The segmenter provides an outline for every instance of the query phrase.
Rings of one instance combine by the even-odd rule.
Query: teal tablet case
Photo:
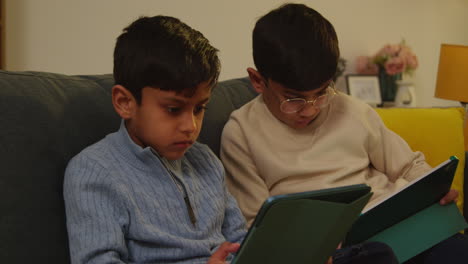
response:
[[[368,241],[377,241],[385,243],[392,248],[399,262],[402,263],[422,252],[434,246],[440,242],[450,237],[460,231],[468,227],[466,222],[455,203],[447,205],[440,205],[436,203],[424,209],[396,224],[372,236]]]
[[[377,241],[386,243],[392,248],[399,261],[403,262],[444,240],[467,227],[466,222],[455,204],[443,206],[439,205],[439,200],[449,191],[459,160],[453,155],[449,160],[444,162],[425,175],[413,184],[405,188],[359,217],[353,225],[345,239],[344,246],[360,243],[364,241]]]
[[[297,264],[326,263],[327,259],[333,254],[339,243],[343,240],[346,233],[367,203],[371,196],[370,187],[363,185],[352,185],[343,187],[300,193],[275,196],[271,197],[264,203],[241,246],[237,255],[231,263],[236,264],[264,263],[275,264],[293,263]]]

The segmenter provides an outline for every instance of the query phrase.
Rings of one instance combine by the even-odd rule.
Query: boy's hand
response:
[[[237,243],[224,242],[213,254],[209,259],[207,264],[223,264],[227,263],[225,261],[227,257],[230,253],[234,253],[238,251],[240,245],[241,244]]]
[[[326,263],[327,264],[332,264],[333,262],[333,256],[330,256]],[[336,250],[341,249],[342,245],[342,242],[340,242],[337,248],[338,249]]]
[[[445,205],[452,202],[457,202],[457,199],[459,195],[458,191],[454,189],[452,189],[440,200],[440,204],[443,205]]]

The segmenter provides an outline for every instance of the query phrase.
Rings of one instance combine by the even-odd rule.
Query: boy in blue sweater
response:
[[[70,161],[65,174],[64,193],[71,258],[72,263],[224,263],[229,253],[236,252],[240,244],[224,242],[240,242],[245,234],[245,221],[234,199],[226,190],[223,168],[220,162],[207,146],[197,143],[205,108],[219,75],[220,65],[216,50],[201,33],[172,17],[157,16],[140,18],[127,27],[118,38],[114,52],[114,71],[115,85],[112,90],[112,101],[115,109],[122,119],[120,129],[84,150]]]

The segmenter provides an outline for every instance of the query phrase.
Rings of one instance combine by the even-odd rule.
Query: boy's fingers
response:
[[[456,201],[459,195],[458,191],[454,189],[452,189],[440,200],[440,204],[443,205],[447,204],[453,201],[457,202]]]
[[[224,242],[213,254],[210,259],[209,258],[208,264],[217,264],[224,263],[227,257],[230,253],[236,253],[240,246],[240,244],[236,243]]]

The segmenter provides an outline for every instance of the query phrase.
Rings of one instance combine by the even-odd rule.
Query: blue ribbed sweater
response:
[[[196,142],[178,162],[164,162],[148,148],[141,148],[131,140],[122,122],[119,131],[109,135],[102,140],[84,150],[71,160],[66,170],[64,184],[64,193],[70,249],[72,263],[206,263],[208,258],[223,241],[240,242],[245,234],[245,221],[235,201],[226,189],[223,168],[220,162],[207,146]],[[178,178],[186,189],[197,221],[194,226],[191,222],[183,195],[166,166],[170,164],[173,175]]]

